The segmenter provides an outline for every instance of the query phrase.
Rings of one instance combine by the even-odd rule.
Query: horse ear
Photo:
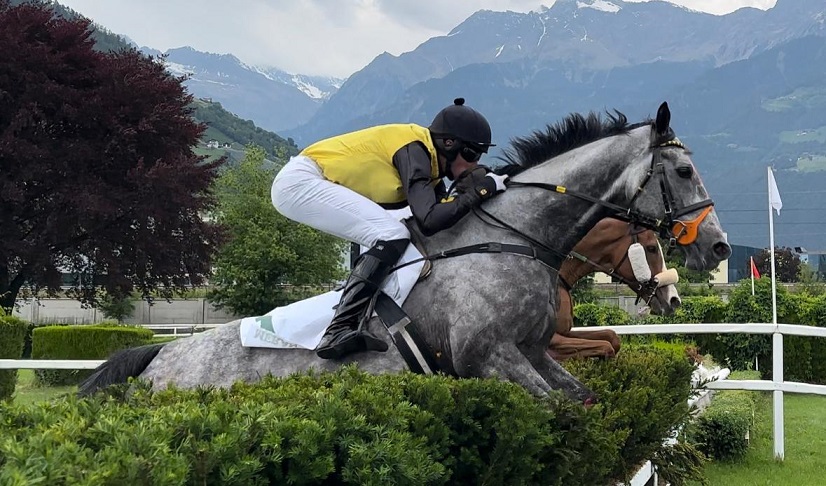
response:
[[[667,134],[669,130],[671,116],[669,108],[667,102],[663,102],[660,106],[658,110],[656,119],[655,124],[655,129],[658,134],[663,136]]]

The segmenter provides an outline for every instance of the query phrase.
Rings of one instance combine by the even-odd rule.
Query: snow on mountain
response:
[[[605,0],[593,0],[590,4],[581,1],[577,1],[577,7],[581,9],[584,8],[589,8],[605,12],[613,13],[617,13],[621,10],[620,6]]]

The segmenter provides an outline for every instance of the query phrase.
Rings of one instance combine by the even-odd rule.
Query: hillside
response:
[[[242,119],[224,109],[220,104],[206,100],[196,99],[193,103],[193,119],[209,126],[202,137],[203,145],[196,148],[196,152],[211,158],[227,156],[230,161],[236,160],[243,156],[244,147],[249,144],[256,144],[263,148],[272,160],[278,160],[298,153],[298,149],[292,139],[285,139],[276,134],[258,127],[251,121]],[[92,37],[95,41],[95,48],[104,52],[137,48],[125,38],[111,32],[99,25],[91,23]],[[81,14],[56,2],[49,2],[57,15],[67,18],[83,17]],[[205,144],[210,140],[215,140],[222,144],[230,144],[228,149],[208,149]],[[23,0],[11,0],[12,4],[23,3]]]
[[[211,140],[217,141],[220,145],[229,144],[234,151],[242,151],[247,144],[254,144],[263,148],[270,158],[283,160],[288,157],[297,154],[299,150],[291,139],[285,139],[273,133],[258,127],[251,121],[242,119],[223,109],[221,104],[197,98],[193,103],[193,118],[199,122],[206,124],[208,127],[202,138],[205,143]],[[236,159],[237,155],[230,152],[228,156],[232,159]]]

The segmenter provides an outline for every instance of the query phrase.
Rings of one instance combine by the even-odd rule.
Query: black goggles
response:
[[[464,143],[460,151],[462,158],[468,162],[476,162],[480,160],[483,153],[487,151],[484,147],[480,146],[476,146]]]

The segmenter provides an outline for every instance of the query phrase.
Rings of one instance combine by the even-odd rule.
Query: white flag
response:
[[[769,202],[770,206],[776,210],[778,215],[779,215],[783,204],[775,181],[771,167],[768,168],[769,196]]]

